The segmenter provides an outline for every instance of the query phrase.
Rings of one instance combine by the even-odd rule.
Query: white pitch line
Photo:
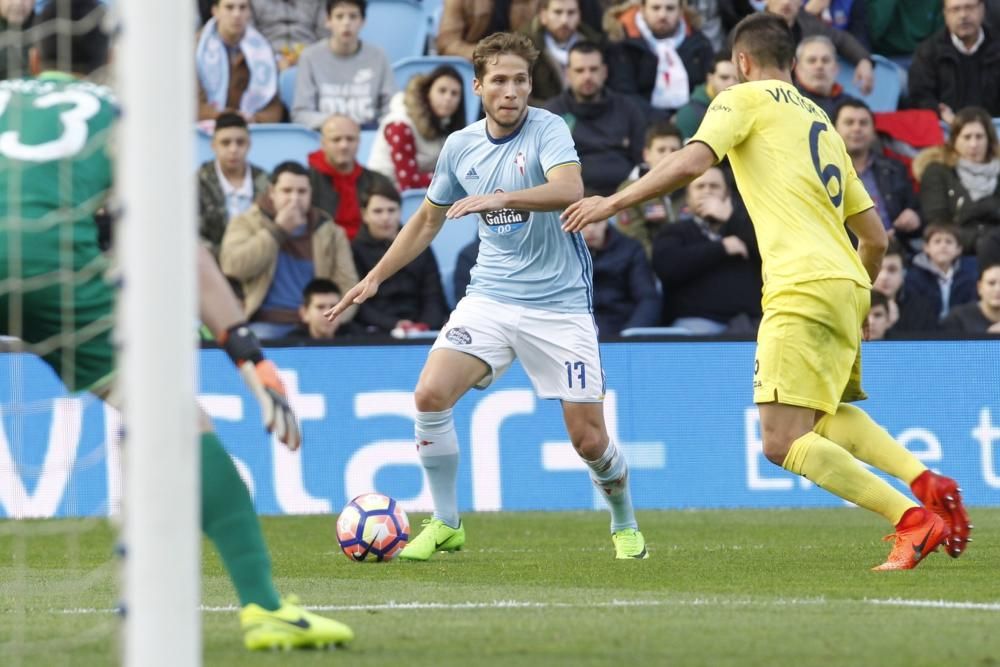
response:
[[[825,597],[760,599],[710,597],[712,598],[629,600],[613,600],[602,602],[550,602],[515,600],[471,601],[451,603],[425,602],[402,602],[390,601],[385,603],[361,605],[302,605],[306,610],[322,612],[378,611],[461,610],[520,609],[549,609],[578,608],[585,609],[647,607],[732,607],[818,606],[841,603],[859,603],[876,605],[990,611],[1000,611],[1000,602],[984,603],[938,600],[878,599],[850,600],[830,600]],[[49,611],[55,613],[71,615],[108,614],[117,612],[112,608],[72,608]],[[218,606],[201,606],[201,611],[207,613],[233,613],[239,611],[239,607],[232,605]]]
[[[990,611],[1000,611],[1000,602],[983,603],[971,602],[964,602],[941,600],[913,600],[897,598],[892,598],[888,599],[866,599],[865,603],[876,605],[927,608],[958,609],[965,610]]]

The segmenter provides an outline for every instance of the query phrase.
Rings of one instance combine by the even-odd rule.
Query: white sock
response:
[[[613,441],[609,441],[607,448],[599,459],[592,461],[583,459],[591,469],[591,478],[595,485],[601,489],[611,511],[611,532],[614,533],[627,528],[638,529],[638,525],[634,515],[628,482],[628,469],[627,462],[617,446]]]
[[[435,505],[433,517],[439,519],[452,528],[457,528],[460,522],[457,504],[457,474],[459,455],[459,448],[451,409],[439,412],[418,412],[416,416],[415,434],[417,447]]]

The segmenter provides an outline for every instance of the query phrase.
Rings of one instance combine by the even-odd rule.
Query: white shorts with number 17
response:
[[[469,354],[483,360],[492,370],[475,388],[484,389],[505,372],[516,358],[520,360],[539,398],[558,399],[571,402],[598,402],[604,400],[605,380],[599,352],[596,324],[589,313],[562,313],[502,303],[477,295],[462,298],[430,350],[451,349]]]

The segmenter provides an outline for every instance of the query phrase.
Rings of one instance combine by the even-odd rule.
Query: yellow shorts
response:
[[[755,403],[778,403],[816,409],[833,415],[840,403],[861,400],[867,397],[861,388],[861,328],[870,306],[870,291],[849,279],[811,281],[789,286],[767,296],[763,304],[763,316],[758,333],[753,385]]]

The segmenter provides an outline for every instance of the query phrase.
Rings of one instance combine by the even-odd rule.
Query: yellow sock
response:
[[[859,464],[845,449],[815,432],[809,432],[794,441],[783,463],[785,469],[808,478],[822,488],[844,499],[882,515],[894,525],[898,523],[904,512],[916,504],[873,473]]]
[[[881,427],[863,410],[848,404],[841,404],[835,415],[825,415],[816,425],[814,429],[819,434],[844,448],[856,458],[909,484],[926,469],[925,465]]]

